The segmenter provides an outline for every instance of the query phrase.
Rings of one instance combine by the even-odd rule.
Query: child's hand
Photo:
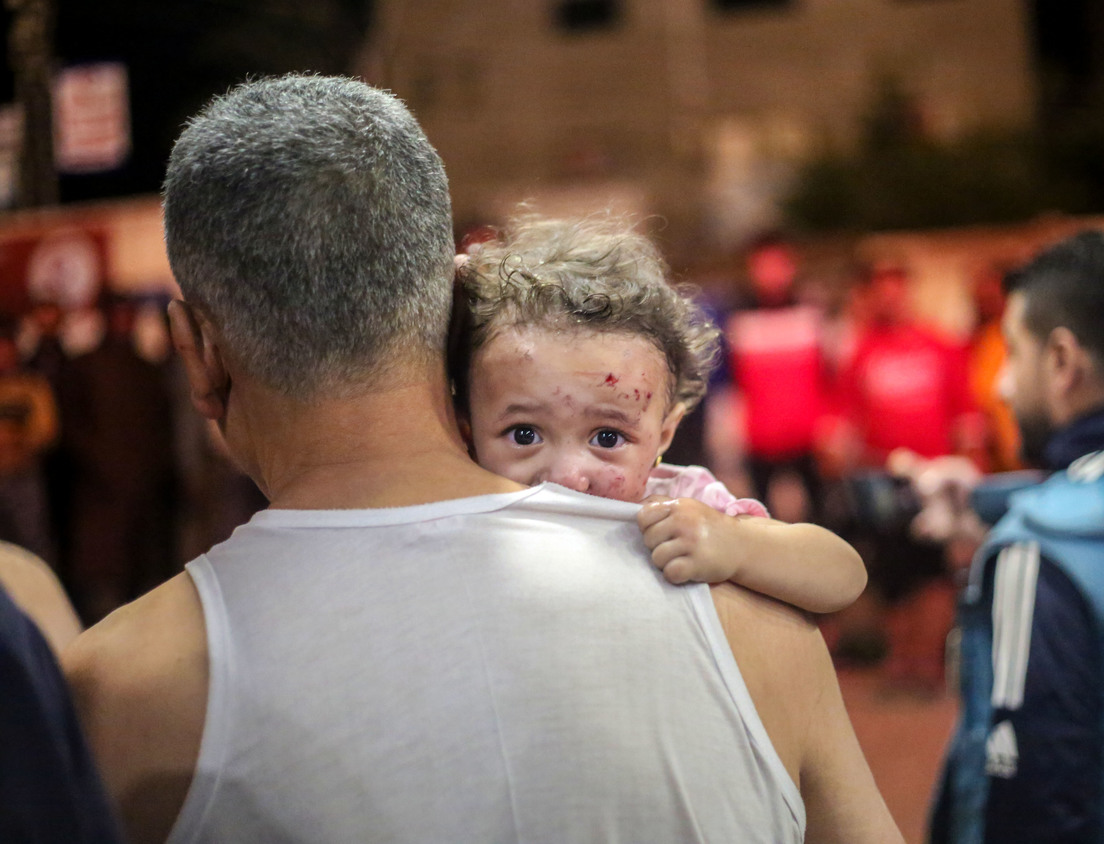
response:
[[[729,580],[736,574],[739,551],[732,543],[732,531],[741,517],[729,517],[693,498],[651,500],[645,503],[636,518],[645,542],[652,553],[652,561],[670,583],[679,584],[689,581],[717,583]]]
[[[728,516],[693,498],[668,499],[653,497],[646,500],[636,518],[653,561],[670,583],[679,584],[689,581],[713,583],[729,581],[814,613],[834,612],[851,604],[866,586],[866,569],[858,553],[845,540],[815,524],[789,524],[766,518],[743,515]]]

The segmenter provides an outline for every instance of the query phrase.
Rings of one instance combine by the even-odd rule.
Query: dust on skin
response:
[[[614,388],[618,385],[624,376],[609,372],[603,380],[601,373],[588,370],[574,370],[572,374],[584,378],[594,377],[598,381],[600,387]],[[639,388],[633,388],[631,393],[627,392],[621,392],[619,397],[626,400],[634,400],[638,402],[644,400],[644,404],[639,415],[631,419],[633,424],[639,424],[639,416],[648,410],[653,393],[649,391],[643,394]],[[573,407],[573,398],[569,393],[565,398],[565,404]],[[562,394],[562,387],[556,387],[553,394],[558,396]],[[641,372],[641,379],[647,379],[647,373]]]
[[[653,394],[650,390],[643,394],[640,390],[634,388],[632,395],[625,393],[622,394],[622,398],[628,399],[632,398],[639,403],[642,399],[644,403],[642,410],[646,412],[650,405]]]
[[[525,328],[506,331],[492,339],[474,356],[472,374],[472,431],[474,452],[483,466],[521,483],[533,484],[548,480],[582,491],[619,500],[640,501],[661,439],[663,419],[653,400],[669,377],[664,359],[636,338],[583,333],[579,343],[556,332]],[[615,445],[599,448],[593,440],[600,428],[627,436]]]
[[[618,474],[610,481],[607,487],[607,496],[616,500],[620,500],[624,498],[624,492],[627,480],[624,474]]]

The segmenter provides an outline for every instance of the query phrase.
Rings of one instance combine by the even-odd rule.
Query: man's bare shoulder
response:
[[[95,682],[129,687],[161,679],[167,670],[177,673],[188,658],[201,657],[206,664],[206,641],[202,607],[190,577],[186,573],[178,575],[134,601],[121,607],[99,623],[80,634],[63,652],[63,665],[72,683]]]
[[[62,666],[71,685],[79,715],[110,792],[118,804],[126,828],[134,841],[163,840],[181,807],[195,767],[205,717],[208,669],[205,629],[200,601],[188,574],[181,574],[130,604],[119,609],[75,639],[62,654]]]
[[[711,595],[719,617],[730,641],[742,651],[754,652],[762,646],[767,646],[774,650],[783,650],[788,658],[796,659],[811,656],[824,645],[819,629],[809,614],[792,606],[761,594],[726,582],[711,587]]]
[[[746,685],[763,723],[782,761],[794,780],[798,782],[809,720],[822,693],[826,678],[831,671],[831,664],[818,629],[810,616],[791,606],[729,583],[712,587],[711,593],[721,623]]]
[[[799,788],[806,807],[806,841],[834,844],[885,844],[903,840],[881,797],[849,721],[829,654],[814,619],[798,610],[766,597],[726,583],[712,589],[713,600],[730,645],[755,706],[779,757]]]

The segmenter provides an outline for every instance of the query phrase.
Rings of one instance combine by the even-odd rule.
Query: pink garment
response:
[[[754,499],[736,497],[704,467],[694,465],[686,466],[661,464],[651,471],[646,487],[646,495],[657,495],[669,498],[693,498],[720,512],[730,516],[745,515],[769,517],[769,513],[763,504]]]

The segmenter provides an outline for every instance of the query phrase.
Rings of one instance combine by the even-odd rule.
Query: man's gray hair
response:
[[[448,325],[454,248],[447,180],[440,159],[411,114],[397,98],[353,79],[302,75],[246,82],[213,101],[189,123],[172,150],[164,188],[165,232],[171,266],[185,297],[214,320],[235,362],[280,393],[308,400],[319,391],[347,393],[384,377],[390,364],[407,359],[431,360],[444,352]]]
[[[506,327],[537,327],[554,331],[589,330],[638,336],[653,344],[665,357],[672,377],[669,400],[683,402],[689,411],[703,398],[719,351],[719,332],[693,299],[691,287],[673,287],[668,281],[668,268],[655,245],[645,236],[635,231],[629,219],[612,215],[563,220],[524,215],[513,221],[498,241],[480,245],[460,271],[461,287],[468,309],[454,339],[453,374],[459,402],[466,411],[468,369],[475,352]]]

